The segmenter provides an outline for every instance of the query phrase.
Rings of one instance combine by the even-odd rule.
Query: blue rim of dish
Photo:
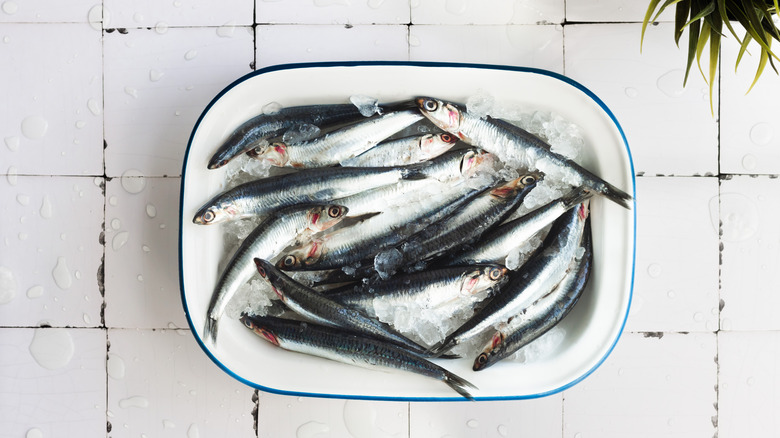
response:
[[[635,274],[636,250],[636,182],[633,161],[626,136],[616,117],[603,101],[583,85],[559,73],[537,68],[500,65],[438,62],[390,61],[336,61],[326,62],[283,64],[266,67],[244,75],[226,87],[212,99],[203,111],[194,126],[188,142],[183,161],[180,190],[179,221],[180,227],[178,249],[180,294],[184,311],[193,336],[206,355],[221,369],[235,379],[249,386],[266,392],[284,395],[326,398],[419,402],[433,401],[437,402],[454,401],[468,401],[461,397],[400,397],[310,393],[277,389],[264,386],[240,377],[215,357],[197,334],[188,309],[184,286],[182,251],[183,200],[185,191],[186,169],[191,145],[200,124],[213,105],[225,94],[238,85],[256,76],[275,71],[322,67],[388,66],[469,68],[512,71],[537,74],[554,78],[573,86],[595,101],[612,121],[619,132],[626,150],[631,173],[632,193],[633,234],[631,278],[627,306],[618,334],[603,357],[591,368],[578,378],[559,387],[551,390],[534,394],[507,396],[474,397],[478,401],[514,400],[540,398],[561,392],[572,387],[586,378],[601,366],[614,349],[622,335],[632,303]]]

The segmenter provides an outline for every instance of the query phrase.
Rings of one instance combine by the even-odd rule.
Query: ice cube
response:
[[[495,102],[495,97],[483,89],[479,89],[476,93],[468,98],[466,102],[466,108],[468,113],[476,117],[484,118],[492,113]]]
[[[374,263],[374,268],[382,279],[386,279],[392,276],[402,266],[404,259],[403,254],[398,249],[392,248],[380,252],[375,256]]]
[[[378,100],[370,96],[360,95],[354,95],[350,97],[350,102],[356,106],[360,112],[364,117],[369,117],[375,114],[381,114],[381,110],[378,104]]]
[[[287,144],[304,142],[312,139],[318,136],[321,132],[319,127],[315,125],[306,123],[302,123],[292,127],[285,132],[282,137],[282,141]]]
[[[522,348],[512,355],[505,359],[517,361],[524,363],[531,363],[537,361],[546,357],[554,351],[562,342],[565,337],[566,331],[559,326],[555,326],[544,334],[538,338]]]

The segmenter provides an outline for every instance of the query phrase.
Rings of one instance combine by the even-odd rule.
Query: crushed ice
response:
[[[381,109],[378,104],[378,100],[374,97],[362,95],[354,95],[350,97],[350,102],[356,106],[360,112],[364,117],[369,117],[375,114],[381,114]]]

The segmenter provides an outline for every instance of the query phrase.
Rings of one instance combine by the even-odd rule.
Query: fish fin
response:
[[[581,203],[594,195],[593,191],[586,189],[575,189],[570,192],[564,195],[561,200],[567,208],[570,208]]]
[[[208,315],[204,327],[204,340],[211,343],[212,345],[216,345],[216,342],[218,330],[218,320]]]
[[[473,396],[469,392],[467,388],[478,389],[477,387],[465,379],[449,371],[445,370],[443,379],[444,383],[461,395],[465,398],[474,401]]]
[[[444,338],[445,339],[434,344],[425,351],[425,355],[428,357],[441,357],[443,354],[445,352],[454,346],[451,337]]]

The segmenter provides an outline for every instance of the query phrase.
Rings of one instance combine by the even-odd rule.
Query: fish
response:
[[[358,107],[352,104],[334,104],[330,105],[310,105],[286,107],[274,113],[257,115],[243,123],[230,134],[220,145],[210,159],[207,168],[216,169],[221,167],[237,156],[252,149],[265,140],[279,136],[292,127],[304,124],[312,124],[317,125],[324,124],[345,123],[365,118],[361,114]]]
[[[461,344],[478,336],[495,325],[506,321],[549,291],[563,279],[580,244],[588,212],[588,199],[574,208],[568,211],[555,221],[542,246],[520,269],[510,276],[510,280],[489,302],[462,325],[444,339],[430,348],[433,355],[447,351],[456,345]]]
[[[229,302],[241,285],[245,284],[257,272],[253,261],[254,257],[271,258],[292,242],[304,235],[326,230],[341,221],[349,210],[339,204],[313,206],[309,205],[288,207],[275,213],[260,224],[244,239],[223,270],[215,286],[208,306],[204,328],[204,337],[206,341],[216,344],[219,322]]]
[[[513,180],[500,185],[479,195],[451,215],[438,222],[431,225],[409,239],[399,248],[406,262],[411,261],[425,261],[442,255],[453,249],[476,240],[486,231],[495,225],[500,223],[520,205],[525,197],[544,176],[539,173],[529,173]]]
[[[270,343],[285,350],[307,354],[339,362],[371,369],[390,369],[414,373],[441,381],[466,399],[473,400],[470,389],[478,389],[475,385],[425,358],[390,343],[345,330],[308,322],[272,317],[257,317],[244,314],[241,319],[245,326]]]
[[[552,200],[543,206],[533,210],[519,217],[506,222],[482,235],[479,241],[470,248],[455,255],[446,260],[445,264],[449,266],[464,265],[479,263],[502,263],[510,252],[552,223],[565,212],[592,196],[592,192],[580,189],[574,189],[560,198]]]
[[[583,293],[588,282],[592,270],[593,256],[592,242],[590,226],[590,219],[588,219],[585,228],[582,243],[583,253],[581,257],[573,260],[570,269],[562,281],[548,294],[539,299],[519,314],[510,319],[506,325],[493,333],[482,351],[475,359],[472,366],[473,371],[482,370],[513,354],[521,348],[529,344],[554,327],[569,314]]]
[[[354,157],[341,161],[341,166],[350,167],[393,166],[411,164],[426,161],[437,157],[452,148],[459,140],[453,134],[445,133],[428,134],[412,136],[382,142],[363,153]]]
[[[249,151],[249,155],[256,159],[265,161],[277,167],[312,168],[334,166],[345,160],[350,159],[367,151],[383,140],[423,118],[418,110],[406,110],[390,112],[339,128],[309,140],[300,142],[276,142],[266,145],[261,145]]]
[[[266,260],[254,258],[254,262],[260,277],[264,279],[285,305],[301,316],[315,323],[352,330],[370,336],[396,344],[419,354],[424,354],[426,349],[398,332],[389,325],[370,317],[358,310],[349,308],[297,282]]]
[[[430,309],[446,304],[463,300],[470,304],[472,298],[483,292],[496,290],[508,280],[506,267],[498,264],[485,264],[481,265],[465,266],[427,270],[399,275],[386,280],[366,284],[362,283],[356,286],[351,286],[327,293],[328,297],[349,307],[361,309],[369,313],[373,312],[375,300],[381,300],[384,304],[403,308],[414,307]]]
[[[455,211],[472,198],[485,189],[481,187],[475,188],[466,186],[439,183],[422,187],[426,190],[413,193],[414,197],[409,197],[406,203],[398,205],[390,211],[374,216],[351,227],[347,227],[331,232],[321,233],[305,243],[292,247],[281,256],[277,266],[285,270],[318,270],[340,268],[353,265],[374,256],[384,250],[398,245],[427,226],[440,220]]]
[[[517,126],[512,125],[505,121],[487,116],[481,118],[471,114],[457,104],[423,96],[415,99],[423,115],[440,128],[455,135],[467,144],[480,147],[496,155],[505,163],[532,170],[537,169],[543,172],[549,177],[553,177],[575,187],[586,187],[625,208],[631,209],[632,196],[597,176],[574,161],[552,151],[551,146],[539,138]]]
[[[413,165],[400,167],[344,168],[340,167],[311,169],[304,172],[297,172],[260,179],[241,184],[216,195],[204,204],[193,217],[193,224],[210,225],[233,220],[259,216],[270,213],[277,209],[300,203],[327,203],[334,199],[348,196],[368,189],[396,183],[401,180],[411,180],[428,178],[423,172],[427,164],[422,163]]]

